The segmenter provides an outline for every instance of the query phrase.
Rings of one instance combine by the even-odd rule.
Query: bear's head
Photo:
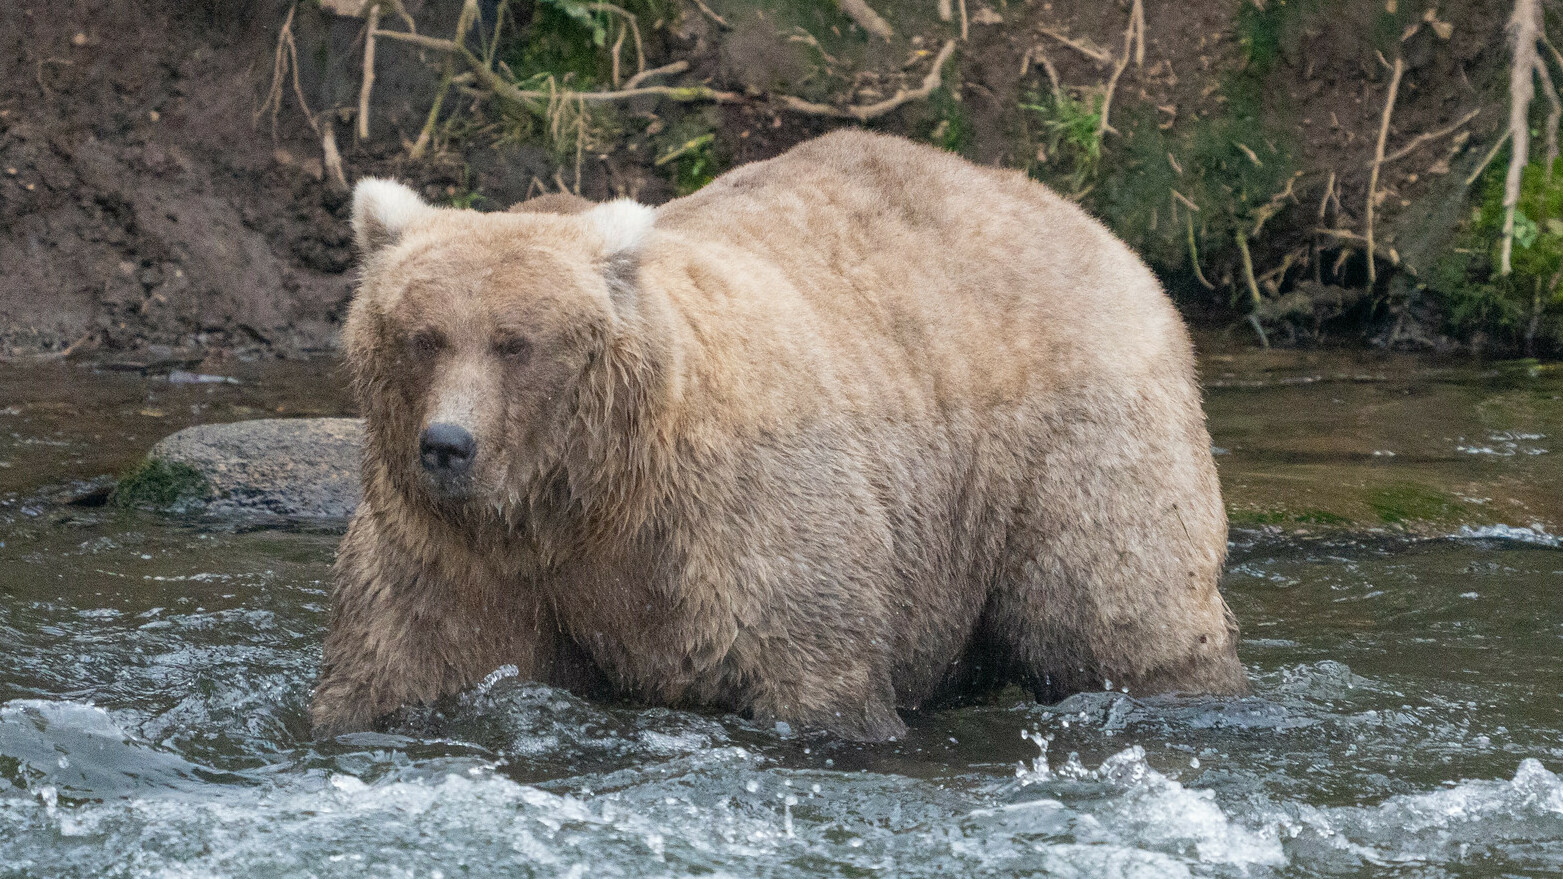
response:
[[[538,476],[565,455],[573,427],[583,418],[579,399],[627,321],[634,321],[636,251],[655,218],[652,209],[623,199],[575,212],[484,213],[431,206],[402,184],[369,178],[356,185],[352,221],[363,264],[360,285],[345,327],[344,344],[369,434],[369,465],[388,477],[395,492],[416,494],[441,506],[505,507],[530,493]]]

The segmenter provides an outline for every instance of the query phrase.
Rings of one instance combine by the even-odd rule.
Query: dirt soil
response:
[[[80,0],[58,3],[12,0],[0,12],[0,358],[84,356],[150,366],[233,356],[296,356],[331,350],[352,287],[352,255],[345,194],[328,184],[317,139],[289,96],[278,116],[258,113],[270,85],[278,29],[291,4],[282,0]],[[347,123],[337,125],[349,181],[368,173],[396,174],[438,200],[473,191],[492,209],[566,180],[592,199],[627,193],[656,204],[674,196],[673,185],[644,143],[585,159],[578,182],[541,147],[500,145],[479,136],[421,163],[406,158],[434,90],[437,64],[399,47],[384,49],[371,141],[357,144]],[[1372,4],[1344,3],[1283,49],[1265,99],[1296,119],[1303,177],[1292,203],[1295,225],[1359,229],[1388,74],[1371,51]],[[1034,148],[1016,134],[1016,104],[1047,86],[1038,61],[1040,48],[1066,85],[1105,82],[1112,68],[1042,33],[1047,28],[1112,54],[1121,51],[1128,5],[1094,0],[986,4],[969,0],[970,32],[945,77],[971,131],[964,152],[975,161],[1024,167],[1035,162]],[[1504,1],[1463,2],[1447,40],[1427,26],[1405,43],[1406,72],[1389,137],[1390,149],[1484,107],[1460,139],[1440,138],[1385,169],[1378,222],[1393,246],[1398,215],[1449,185],[1451,162],[1487,150],[1502,119],[1492,95],[1502,73]],[[789,77],[789,36],[764,29],[735,2],[708,4],[733,16],[733,31],[720,31],[692,7],[662,25],[655,45],[692,63],[692,76],[748,96],[718,109],[717,144],[730,165],[764,158],[842,122],[788,112],[765,95],[768,84]],[[1236,0],[1147,3],[1145,64],[1126,69],[1114,105],[1152,107],[1166,119],[1219,112],[1224,82],[1246,57],[1232,26]],[[315,109],[356,106],[359,19],[343,18],[306,32],[301,18],[300,50],[309,69],[301,88]],[[928,109],[911,104],[872,123],[876,128],[927,137]],[[427,33],[447,33],[459,3],[408,3]],[[930,19],[916,43],[934,47],[956,27]],[[1280,251],[1254,254],[1262,266],[1280,261]],[[1211,303],[1188,300],[1194,314]]]

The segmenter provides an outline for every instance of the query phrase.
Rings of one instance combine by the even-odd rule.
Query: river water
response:
[[[0,876],[574,876],[1058,876],[1062,877],[1545,875],[1563,865],[1563,541],[1563,369],[1530,363],[1463,365],[1357,355],[1238,352],[1203,359],[1212,429],[1234,525],[1226,594],[1245,627],[1241,651],[1256,686],[1253,697],[1221,700],[1142,699],[1104,691],[1041,707],[1007,691],[983,705],[913,716],[905,741],[861,747],[723,716],[592,704],[498,669],[482,687],[380,733],[312,741],[303,716],[328,606],[328,570],[338,526],[176,520],[92,504],[104,476],[128,468],[155,439],[189,422],[346,411],[333,371],[316,363],[232,367],[241,384],[193,384],[64,366],[0,368]]]

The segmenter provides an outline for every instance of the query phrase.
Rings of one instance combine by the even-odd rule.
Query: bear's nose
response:
[[[448,475],[462,475],[469,469],[475,455],[476,441],[469,431],[456,425],[442,422],[432,424],[423,431],[420,440],[420,457],[423,467],[428,471]]]

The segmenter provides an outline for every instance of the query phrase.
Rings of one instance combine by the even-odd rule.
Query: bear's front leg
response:
[[[355,515],[341,546],[334,571],[335,583],[329,629],[324,645],[322,665],[309,712],[316,734],[331,735],[371,728],[375,721],[405,705],[427,703],[471,685],[502,664],[516,665],[522,676],[537,679],[547,675],[555,626],[545,624],[540,601],[520,582],[507,582],[464,552],[443,545],[401,518],[386,515],[366,501]]]

